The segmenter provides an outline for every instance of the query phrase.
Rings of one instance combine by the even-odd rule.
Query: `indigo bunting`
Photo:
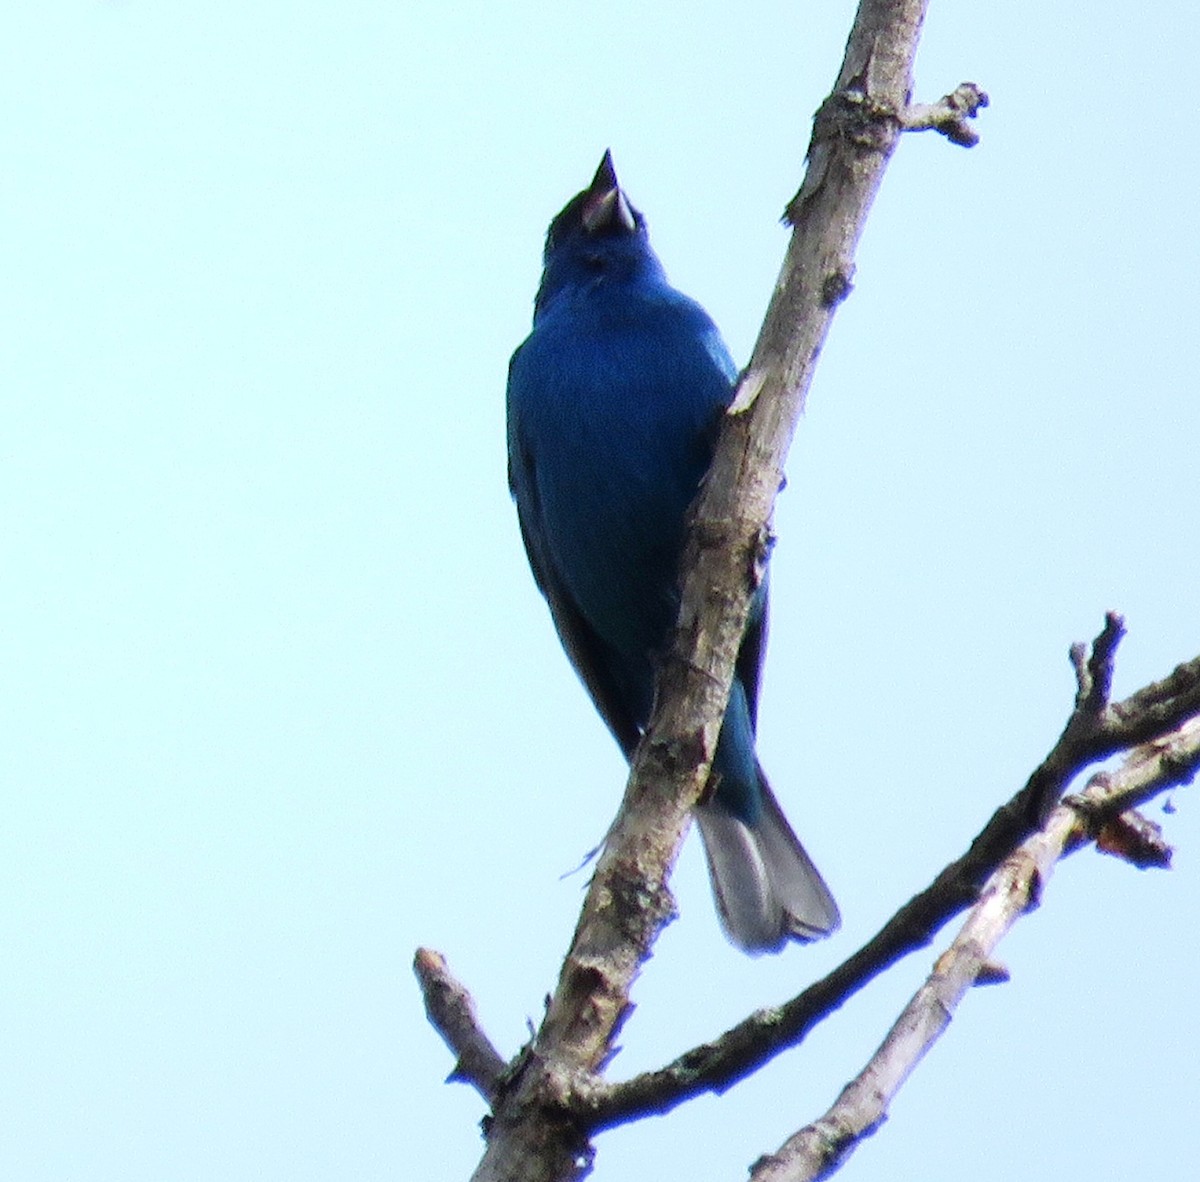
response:
[[[625,756],[631,758],[650,717],[657,659],[668,639],[679,608],[678,574],[686,514],[709,465],[720,421],[733,395],[736,369],[714,323],[698,304],[672,287],[649,243],[645,218],[628,202],[607,151],[589,187],[574,197],[549,225],[531,333],[511,358],[507,391],[509,480],[530,565],[568,656]],[[827,935],[840,923],[837,907],[828,889],[789,826],[758,763],[755,748],[757,698],[766,637],[767,593],[765,580],[755,596],[715,754],[712,779],[696,811],[719,917],[730,941],[751,954],[779,951],[790,938],[807,942]]]

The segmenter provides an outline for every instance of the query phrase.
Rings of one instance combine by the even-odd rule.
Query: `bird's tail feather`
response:
[[[840,914],[831,893],[792,830],[759,767],[762,811],[753,825],[738,819],[716,799],[699,807],[695,813],[702,837],[713,891],[722,925],[731,941],[745,951],[754,954],[779,951],[789,939],[807,942],[826,937],[840,925]]]

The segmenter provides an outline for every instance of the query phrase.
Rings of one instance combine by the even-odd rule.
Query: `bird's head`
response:
[[[629,282],[644,278],[662,279],[662,269],[650,246],[644,216],[632,206],[617,180],[610,151],[606,151],[590,185],[571,199],[549,225],[543,258],[544,271],[536,302],[538,312],[559,292],[569,287],[587,287],[606,282]]]

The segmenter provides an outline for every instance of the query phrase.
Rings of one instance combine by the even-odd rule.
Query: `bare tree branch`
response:
[[[817,114],[804,183],[787,211],[794,231],[762,330],[726,421],[708,477],[698,498],[681,567],[683,578],[680,618],[660,674],[653,717],[635,758],[622,805],[598,862],[577,928],[543,1023],[498,1104],[475,1182],[560,1182],[579,1177],[591,1166],[585,1128],[566,1101],[608,1061],[618,1031],[630,1008],[629,990],[657,934],[675,908],[666,883],[708,772],[729,690],[785,456],[836,306],[850,289],[854,253],[872,202],[901,132],[926,0],[861,0],[833,95]]]
[[[422,948],[415,953],[413,969],[421,987],[428,1019],[457,1058],[456,1067],[447,1080],[470,1083],[490,1104],[495,1101],[507,1065],[477,1022],[474,1002],[468,991],[450,972],[444,957],[436,951]]]
[[[810,1029],[897,960],[929,944],[942,925],[975,902],[994,869],[1049,816],[1073,778],[1086,767],[1122,749],[1124,734],[1144,735],[1143,741],[1157,740],[1200,714],[1200,656],[1114,706],[1107,702],[1116,647],[1125,628],[1120,617],[1111,612],[1091,648],[1072,646],[1071,661],[1086,674],[1067,725],[1052,751],[1008,803],[999,808],[962,857],[944,869],[930,886],[901,907],[875,936],[834,971],[783,1005],[756,1013],[711,1042],[692,1049],[663,1068],[613,1086],[586,1080],[579,1098],[595,1128],[611,1127],[649,1113],[664,1113],[700,1092],[722,1092],[782,1051],[801,1042]],[[1093,814],[1096,826],[1113,821],[1113,812]],[[1179,765],[1190,776],[1190,765]]]
[[[1025,841],[996,870],[951,946],[938,959],[932,972],[908,1004],[867,1066],[843,1091],[829,1112],[791,1137],[775,1154],[760,1160],[750,1175],[753,1182],[813,1182],[836,1172],[858,1145],[879,1127],[895,1094],[950,1022],[960,1002],[975,984],[995,947],[1021,917],[1039,904],[1057,861],[1097,834],[1097,822],[1123,813],[1160,792],[1191,781],[1200,767],[1200,717],[1194,717],[1156,742],[1133,750],[1116,773],[1098,773],[1080,795],[1068,798],[1053,811],[1044,829]]]

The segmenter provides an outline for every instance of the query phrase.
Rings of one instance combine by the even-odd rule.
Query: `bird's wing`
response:
[[[517,507],[521,535],[535,580],[549,606],[553,621],[567,655],[626,758],[631,758],[642,736],[611,671],[612,663],[605,644],[588,622],[573,599],[564,580],[557,572],[552,557],[543,543],[535,465],[518,438],[510,445],[509,482]]]

